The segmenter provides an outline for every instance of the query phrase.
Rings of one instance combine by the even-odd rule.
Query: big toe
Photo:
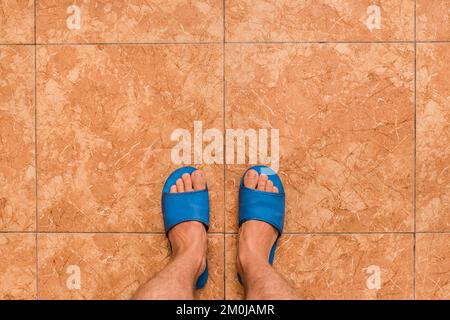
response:
[[[245,174],[244,179],[244,186],[251,189],[255,189],[257,185],[259,176],[256,170],[252,169],[251,169]]]
[[[194,191],[195,190],[204,190],[206,187],[206,177],[203,171],[201,170],[196,170],[191,174],[191,178]]]

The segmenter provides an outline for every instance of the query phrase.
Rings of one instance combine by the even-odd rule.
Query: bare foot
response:
[[[256,220],[250,220],[243,223],[239,230],[238,252],[237,267],[239,274],[245,273],[246,269],[249,264],[254,264],[258,263],[265,264],[270,264],[268,262],[270,251],[277,238],[278,234],[277,230],[268,223]],[[268,180],[268,176],[264,174],[259,175],[255,170],[251,169],[246,174],[244,177],[244,185],[248,188],[269,192],[279,193],[278,188],[274,186],[272,181]]]
[[[193,260],[198,268],[197,277],[200,276],[206,267],[207,239],[207,234],[204,226],[201,222],[195,221],[189,221],[178,224],[169,231],[168,235],[172,248],[173,256],[188,257]],[[191,175],[187,173],[183,174],[182,178],[178,179],[175,185],[172,185],[170,189],[170,193],[175,193],[188,192],[202,190],[206,189],[206,178],[202,170],[196,170]]]

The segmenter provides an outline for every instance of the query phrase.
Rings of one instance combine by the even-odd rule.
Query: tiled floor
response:
[[[287,194],[286,228],[277,252],[275,267],[297,290],[302,299],[450,299],[450,29],[450,0],[324,0],[318,1],[296,0],[156,0],[110,1],[0,0],[0,299],[125,299],[167,263],[171,254],[164,234],[160,206],[160,191],[165,178],[177,165],[170,160],[175,142],[170,139],[175,129],[183,128],[194,134],[194,121],[202,121],[203,129],[279,129],[280,170]],[[248,164],[199,164],[208,176],[212,205],[209,241],[210,281],[197,297],[204,299],[241,299],[244,293],[236,278],[237,188],[241,176]],[[80,283],[72,283],[74,273],[80,274]]]

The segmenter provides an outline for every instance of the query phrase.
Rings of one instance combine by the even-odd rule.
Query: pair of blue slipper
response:
[[[241,180],[239,194],[239,226],[243,223],[250,220],[258,220],[271,224],[278,232],[278,237],[272,247],[269,257],[269,264],[273,263],[274,256],[278,239],[282,232],[284,223],[285,201],[285,195],[282,183],[278,175],[271,169],[265,166],[255,166],[248,169],[244,174]],[[204,224],[207,231],[209,224],[209,200],[208,187],[204,190],[180,193],[170,193],[170,187],[185,173],[190,174],[198,169],[191,167],[183,167],[174,171],[167,179],[164,185],[162,193],[162,208],[166,233],[175,226],[180,223],[188,221],[198,221]],[[274,186],[278,188],[279,193],[267,192],[248,188],[244,186],[244,176],[251,169],[255,170],[259,174],[265,174],[273,182]],[[208,263],[205,270],[198,278],[196,284],[197,289],[203,288],[207,281],[208,277]]]

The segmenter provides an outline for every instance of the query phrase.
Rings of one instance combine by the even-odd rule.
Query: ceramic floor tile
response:
[[[27,46],[11,46],[0,46],[0,160],[0,230],[17,231],[27,231],[35,229],[35,187],[34,146],[34,48]]]
[[[450,84],[448,80],[448,66],[450,62],[450,44],[418,44],[417,49],[417,168],[417,230],[422,231],[450,231],[450,144]]]
[[[0,300],[19,299],[36,299],[36,256],[35,235],[29,234],[0,234]]]
[[[417,40],[448,41],[450,40],[450,0],[417,0],[417,7],[416,12],[417,18]]]
[[[296,289],[301,299],[411,299],[413,295],[413,235],[338,235],[315,236],[293,235],[283,235],[280,241],[275,258],[274,266],[287,281]],[[226,261],[227,269],[226,294],[228,299],[241,299],[244,291],[237,281],[235,266],[236,244],[236,236],[227,236],[226,249]]]
[[[223,128],[222,75],[221,47],[215,45],[89,46],[51,46],[38,48],[38,82],[37,97],[39,182],[39,227],[43,231],[163,231],[160,203],[162,185],[171,171],[179,167],[171,153],[180,140],[171,141],[172,133],[193,133],[194,121],[202,121],[204,128]],[[211,179],[209,183],[210,196],[213,204],[211,211],[211,231],[223,230],[223,165],[200,166]]]
[[[450,234],[418,234],[417,237],[416,250],[417,254],[416,269],[416,286],[417,290],[416,297],[419,299],[443,299],[450,300],[450,253],[448,249],[450,246]]]
[[[168,242],[164,235],[155,235],[69,234],[48,234],[39,236],[39,294],[41,299],[129,299],[140,286],[150,279],[170,261],[170,251]],[[223,235],[211,235],[208,242],[209,248],[208,260],[209,264],[209,279],[206,287],[198,292],[198,298],[205,299],[222,299],[224,294],[223,281]]]
[[[27,43],[29,44],[34,42],[34,0],[2,0],[0,3],[0,44],[11,43]]]
[[[196,0],[192,1],[182,0],[171,1],[159,0],[136,0],[124,2],[120,0],[108,1],[86,1],[82,3],[69,0],[39,0],[37,7],[37,39],[39,43],[80,42],[153,42],[223,41],[223,0]]]
[[[226,0],[226,37],[228,41],[373,41],[402,40],[414,40],[414,1],[409,0],[365,1],[341,0],[334,1],[284,0],[280,1],[270,0],[257,1],[247,0]]]
[[[363,231],[412,231],[413,222],[412,205],[413,177],[413,45],[400,44],[242,45],[233,44],[226,47],[226,127],[234,129],[279,129],[280,175],[285,185],[287,194],[286,231],[318,232]],[[227,231],[236,231],[238,183],[245,166],[241,165],[227,165],[226,178]],[[268,139],[269,143],[277,146],[277,139]],[[277,153],[271,153],[274,160]]]

